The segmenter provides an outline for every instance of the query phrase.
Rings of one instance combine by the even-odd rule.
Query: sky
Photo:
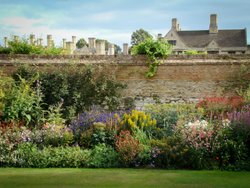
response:
[[[243,0],[239,1],[233,0],[0,0],[0,45],[3,45],[3,37],[9,37],[16,35],[27,37],[31,34],[35,34],[36,37],[43,38],[45,43],[47,34],[52,35],[56,45],[58,46],[62,45],[62,38],[66,38],[69,42],[73,35],[78,38],[83,38],[87,41],[89,37],[93,37],[101,39],[105,39],[112,43],[122,46],[123,43],[130,43],[132,33],[141,28],[147,31],[152,35],[156,37],[158,33],[167,34],[171,27],[171,22],[172,18],[177,18],[180,24],[181,30],[207,30],[209,27],[210,14],[218,14],[218,29],[242,29],[247,28],[248,43],[250,43],[250,15],[249,10],[250,4],[250,0]]]

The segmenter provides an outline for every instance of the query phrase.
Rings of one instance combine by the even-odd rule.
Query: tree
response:
[[[143,42],[147,39],[149,39],[147,38],[153,39],[153,36],[151,35],[146,31],[142,29],[139,29],[132,33],[131,38],[131,44],[132,46],[137,45],[142,42]]]
[[[122,49],[121,48],[119,45],[115,44],[115,54],[118,55],[116,54],[121,54]]]
[[[78,49],[85,47],[83,46],[88,46],[88,44],[85,40],[84,38],[81,38],[77,41],[76,46]]]

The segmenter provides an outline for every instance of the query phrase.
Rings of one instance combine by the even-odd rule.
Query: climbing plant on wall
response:
[[[139,44],[132,47],[132,55],[136,55],[140,54],[142,55],[146,55],[148,59],[147,64],[149,68],[149,69],[146,74],[147,79],[148,78],[151,78],[156,74],[158,67],[160,64],[160,63],[159,59],[164,58],[165,58],[170,54],[172,50],[172,46],[166,41],[162,39],[155,40],[148,38],[150,39],[147,39],[143,42],[139,43]]]

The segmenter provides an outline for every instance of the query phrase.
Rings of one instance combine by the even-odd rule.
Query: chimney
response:
[[[172,30],[179,31],[180,31],[179,24],[177,18],[173,18],[172,21]]]
[[[212,34],[217,34],[218,32],[217,18],[217,14],[211,14],[210,16],[210,20],[209,33]]]
[[[157,39],[162,39],[162,34],[160,32],[157,36]]]

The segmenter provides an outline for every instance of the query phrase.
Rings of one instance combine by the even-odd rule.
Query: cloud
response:
[[[43,20],[41,19],[30,19],[22,17],[6,17],[4,18],[0,21],[1,25],[2,24],[6,26],[6,27],[21,28],[28,28],[33,27],[40,23],[42,23]]]
[[[92,20],[90,21],[98,22],[102,22],[113,21],[116,17],[116,13],[114,12],[104,12],[100,13],[97,13],[89,16],[88,19]]]

